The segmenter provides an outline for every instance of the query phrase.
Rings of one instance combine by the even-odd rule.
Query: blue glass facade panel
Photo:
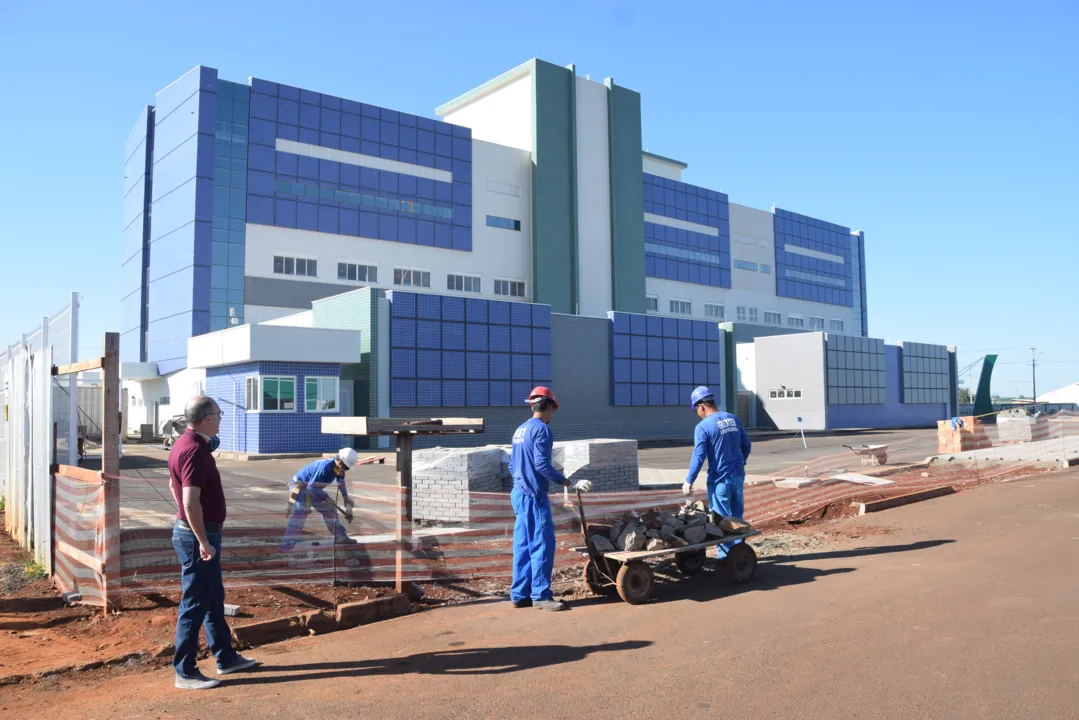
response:
[[[396,291],[386,294],[390,302],[391,388],[391,406],[502,406],[510,404],[513,392],[527,386],[520,394],[522,400],[533,385],[551,382],[550,340],[550,307],[544,306]]]
[[[774,213],[776,292],[778,296],[851,307],[855,305],[852,255],[853,243],[849,228],[777,208]]]
[[[718,329],[714,323],[616,312],[610,312],[611,404],[618,406],[659,406],[687,403],[693,386],[709,384],[721,385],[722,369]]]
[[[658,223],[645,222],[646,276],[725,288],[731,288],[731,266],[728,198],[726,194],[649,174],[643,173],[644,212],[715,228],[717,235],[678,228]]]

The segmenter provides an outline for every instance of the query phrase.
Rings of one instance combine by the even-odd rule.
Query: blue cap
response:
[[[706,386],[699,386],[692,391],[691,398],[691,408],[696,409],[696,406],[703,400],[711,398],[714,398],[714,393]]]

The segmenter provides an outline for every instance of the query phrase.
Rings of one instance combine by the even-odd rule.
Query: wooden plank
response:
[[[119,479],[120,404],[119,333],[106,333],[105,337],[102,373],[102,473],[104,480],[103,534],[104,539],[102,556],[100,560],[102,568],[102,591],[105,599],[104,610],[106,614],[120,608],[120,587],[121,577],[120,554],[120,494]]]
[[[99,357],[77,363],[57,366],[53,366],[52,371],[52,376],[73,374],[89,370],[102,368],[105,361],[105,357]]]
[[[64,465],[58,465],[57,475],[58,475],[85,483],[98,484],[102,482],[102,474],[99,472],[80,467]]]
[[[397,483],[400,491],[397,498],[396,533],[396,551],[395,588],[398,593],[409,591],[411,584],[403,579],[405,568],[411,555],[412,531],[412,434],[399,434],[396,438],[396,451]]]
[[[944,486],[867,503],[859,503],[859,515],[864,515],[871,512],[875,512],[956,493],[955,487],[950,486]]]
[[[682,547],[651,551],[620,551],[603,553],[609,559],[624,562],[634,561],[687,552],[697,551],[747,538],[761,534],[759,530],[752,529],[742,533],[726,535],[721,538],[713,538],[705,542]]]
[[[486,422],[481,418],[440,418],[416,419],[349,417],[322,417],[321,422],[321,431],[325,433],[360,436],[392,435],[402,433],[419,434],[483,433]]]

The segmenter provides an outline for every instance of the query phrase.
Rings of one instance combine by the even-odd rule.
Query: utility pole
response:
[[[1032,404],[1036,404],[1036,400],[1037,396],[1036,391],[1036,348],[1031,347],[1032,357]]]

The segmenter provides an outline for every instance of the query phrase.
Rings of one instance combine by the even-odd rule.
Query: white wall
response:
[[[684,168],[677,164],[666,162],[656,157],[645,154],[643,156],[643,172],[678,181],[681,181],[682,172]]]
[[[339,261],[377,266],[379,282],[373,285],[393,289],[393,271],[396,266],[431,271],[431,291],[473,297],[473,293],[451,292],[446,289],[448,272],[482,276],[482,297],[495,298],[494,283],[495,278],[526,281],[526,299],[531,298],[531,153],[513,148],[480,141],[473,141],[473,250],[466,252],[306,230],[283,228],[250,223],[246,225],[245,272],[247,276],[281,279],[299,282],[306,280],[273,273],[273,255],[284,254],[317,259],[320,275],[309,280],[341,286],[342,293],[368,284],[338,280],[336,270]],[[276,309],[265,306],[246,306],[255,310],[255,315],[245,314],[246,322],[261,322],[294,313],[295,309]],[[486,221],[487,214],[521,220],[521,231],[487,227]]]
[[[124,380],[121,387],[127,392],[128,402],[124,415],[126,426],[124,430],[127,434],[136,435],[140,433],[140,425],[148,423],[153,424],[153,408],[154,402],[160,401],[162,397],[167,395],[168,386],[165,378],[156,378],[143,380]],[[159,411],[157,421],[158,426],[169,414]],[[160,428],[155,427],[155,432]]]
[[[290,315],[296,312],[294,308],[288,308],[253,305],[244,305],[244,320],[246,323],[255,324],[276,320]]]
[[[578,222],[578,294],[580,315],[601,317],[612,308],[612,270],[611,247],[610,190],[607,90],[605,86],[581,77],[576,77],[576,119]]]
[[[525,150],[531,152],[533,144],[532,131],[533,126],[532,89],[533,79],[531,74],[526,74],[443,116],[446,122],[472,128],[473,138]]]
[[[775,252],[773,214],[769,212],[729,203],[732,265],[732,288],[758,293],[766,296],[775,295]],[[748,271],[734,267],[734,259],[768,265],[771,269],[770,273]]]
[[[264,324],[268,325],[283,326],[310,328],[314,327],[313,314],[313,310],[307,310],[265,321]]]
[[[780,430],[797,430],[799,426],[797,418],[802,417],[802,427],[806,430],[827,430],[825,350],[823,333],[803,333],[799,334],[756,338],[756,392],[769,416]],[[802,391],[801,398],[770,399],[770,390],[778,390],[783,388]]]
[[[335,363],[358,361],[360,351],[360,331],[355,331],[265,324],[257,325],[246,324],[238,327],[193,337],[188,340],[188,366],[193,369],[254,361],[320,362]]]

